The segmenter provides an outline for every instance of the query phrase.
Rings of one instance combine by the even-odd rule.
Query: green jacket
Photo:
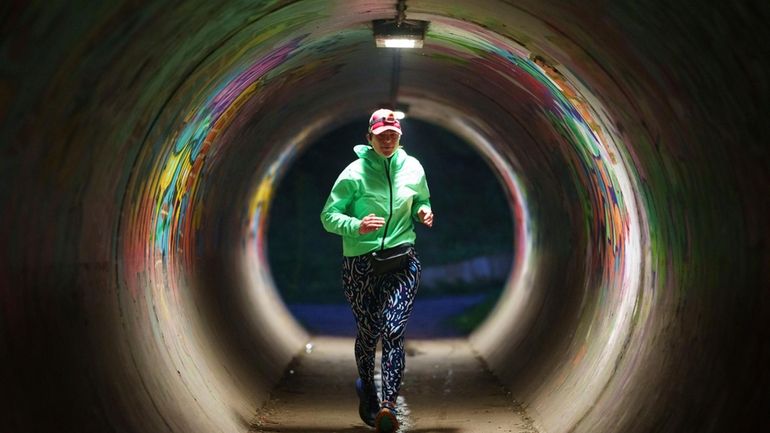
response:
[[[405,243],[415,243],[416,236],[413,224],[421,207],[430,208],[429,191],[423,168],[419,162],[399,147],[389,159],[379,156],[370,145],[358,145],[353,148],[359,158],[344,169],[335,182],[321,214],[321,221],[326,231],[343,236],[343,255],[348,257],[361,255],[383,248],[388,248]],[[366,234],[359,234],[361,219],[371,213],[386,219],[385,227]]]

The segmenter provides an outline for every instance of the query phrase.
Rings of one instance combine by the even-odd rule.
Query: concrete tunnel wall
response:
[[[265,257],[265,228],[274,186],[294,155],[320,134],[391,100],[393,52],[374,49],[369,22],[394,16],[394,2],[304,0],[213,4],[209,2],[4,6],[0,100],[2,123],[2,266],[2,431],[246,432],[254,412],[308,336],[290,318],[275,293]],[[471,336],[471,343],[544,432],[757,431],[766,423],[768,346],[768,159],[758,114],[766,112],[767,76],[753,50],[767,35],[768,6],[754,3],[687,6],[660,2],[568,5],[536,1],[484,1],[408,1],[407,18],[431,20],[424,50],[401,53],[397,100],[410,105],[410,115],[437,123],[461,135],[486,156],[506,186],[516,221],[516,261],[504,295],[488,321]]]

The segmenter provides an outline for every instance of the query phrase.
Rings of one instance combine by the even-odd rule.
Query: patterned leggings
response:
[[[396,402],[405,365],[404,336],[407,321],[412,311],[415,297],[420,281],[421,265],[415,253],[410,258],[407,268],[399,272],[377,276],[371,273],[371,266],[366,256],[344,257],[342,275],[345,296],[350,304],[357,323],[357,335],[355,343],[355,356],[360,378],[369,389],[374,389],[374,367],[376,346],[378,338],[382,337],[382,357],[381,361],[382,379],[382,401]]]

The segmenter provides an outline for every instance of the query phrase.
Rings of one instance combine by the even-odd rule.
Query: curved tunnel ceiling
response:
[[[491,317],[470,339],[480,355],[526,408],[541,431],[707,431],[760,425],[755,410],[766,404],[767,326],[767,151],[753,122],[761,108],[755,92],[768,86],[766,75],[749,53],[753,40],[760,40],[767,11],[749,4],[691,10],[682,6],[619,4],[582,8],[538,2],[409,1],[407,17],[431,21],[423,50],[399,52],[374,49],[370,21],[394,16],[393,2],[304,0],[291,2],[250,2],[123,5],[86,8],[11,6],[6,16],[3,56],[3,233],[6,247],[2,271],[4,383],[21,397],[3,405],[11,432],[78,426],[79,431],[247,431],[249,418],[307,337],[279,303],[265,259],[265,224],[274,186],[296,153],[316,136],[393,100],[410,105],[410,115],[444,126],[468,140],[487,158],[505,183],[516,221],[516,262],[505,292]]]

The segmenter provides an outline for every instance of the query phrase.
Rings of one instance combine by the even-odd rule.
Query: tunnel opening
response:
[[[443,214],[442,223],[430,229],[417,225],[418,247],[423,269],[415,310],[407,330],[407,338],[442,338],[467,336],[485,319],[506,286],[513,258],[514,231],[511,207],[499,175],[468,143],[437,125],[408,117],[401,122],[404,133],[401,142],[407,152],[421,161],[427,172],[434,210]],[[268,222],[267,246],[270,271],[279,293],[293,315],[310,334],[318,335],[355,336],[355,323],[342,292],[340,278],[341,248],[338,237],[326,233],[320,225],[318,215],[331,185],[345,166],[355,158],[352,147],[363,142],[362,125],[367,121],[363,118],[344,125],[318,138],[291,161],[278,174]]]

